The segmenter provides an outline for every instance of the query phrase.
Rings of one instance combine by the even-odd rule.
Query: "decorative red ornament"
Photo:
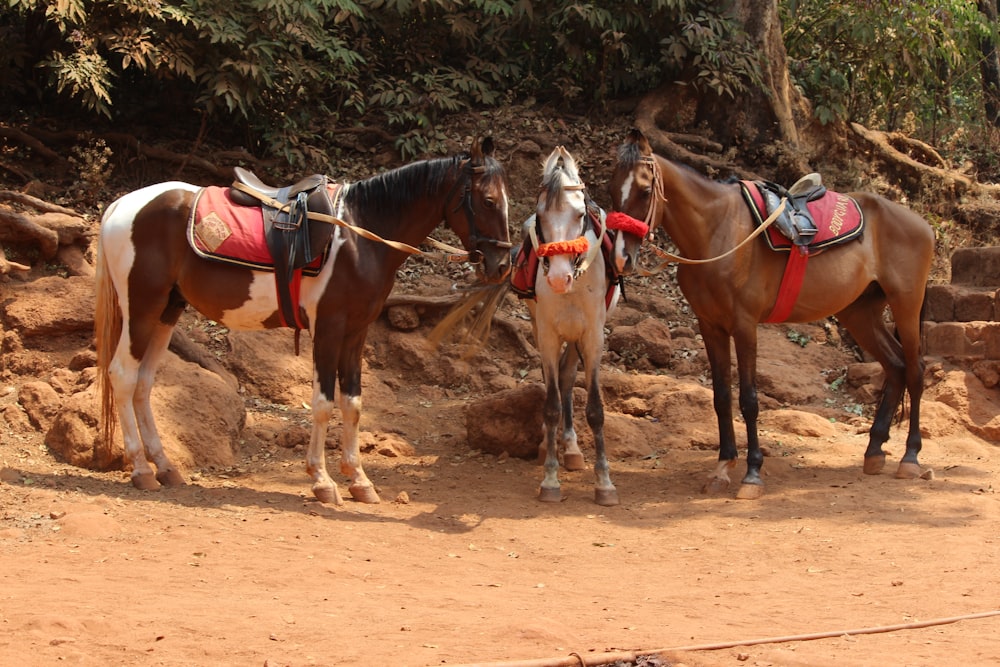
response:
[[[585,236],[581,236],[571,241],[559,241],[540,244],[535,253],[540,257],[548,257],[565,254],[574,255],[579,255],[585,253],[589,248],[589,244]]]
[[[616,211],[608,214],[606,218],[606,225],[608,229],[619,230],[640,237],[644,237],[649,233],[649,228],[646,223],[621,212]]]

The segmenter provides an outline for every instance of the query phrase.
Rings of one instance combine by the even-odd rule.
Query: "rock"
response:
[[[544,436],[542,407],[545,399],[545,390],[541,385],[533,383],[522,385],[515,389],[498,393],[468,404],[464,409],[468,447],[499,456],[506,452],[511,456],[528,459],[537,457],[538,448]]]

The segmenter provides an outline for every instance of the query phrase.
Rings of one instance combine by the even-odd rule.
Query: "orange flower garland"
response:
[[[582,236],[570,241],[559,241],[540,244],[537,249],[536,252],[539,257],[548,257],[565,254],[574,255],[579,255],[588,251],[589,244],[586,238]]]

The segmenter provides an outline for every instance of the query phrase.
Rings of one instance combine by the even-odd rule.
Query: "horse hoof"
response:
[[[538,500],[545,502],[556,503],[562,501],[560,487],[551,488],[539,487]]]
[[[864,474],[871,475],[879,474],[884,468],[886,460],[886,456],[882,454],[880,455],[865,457],[863,469]]]
[[[923,472],[919,465],[920,464],[909,462],[900,462],[899,466],[895,474],[896,479],[915,479],[922,476]]]
[[[160,489],[160,484],[152,472],[135,475],[131,476],[132,485],[137,489],[143,491],[152,491]]]
[[[616,506],[620,504],[618,493],[616,489],[613,487],[609,489],[601,488],[595,488],[595,501],[597,505],[604,506]]]
[[[343,501],[338,488],[335,484],[334,486],[315,486],[312,488],[314,495],[320,502],[325,504],[342,505]]]
[[[349,488],[349,492],[355,501],[370,504],[380,504],[380,497],[373,486],[351,485]]]
[[[761,484],[741,484],[735,498],[742,500],[756,500],[760,498],[764,495],[764,486]]]
[[[162,485],[168,487],[182,486],[185,485],[185,480],[179,471],[173,468],[170,468],[159,472],[156,476],[156,480]]]
[[[726,492],[730,486],[730,482],[729,480],[717,477],[711,477],[702,488],[702,494],[708,494],[715,495]]]
[[[565,453],[563,462],[564,468],[568,471],[578,471],[586,469],[586,463],[582,453]]]

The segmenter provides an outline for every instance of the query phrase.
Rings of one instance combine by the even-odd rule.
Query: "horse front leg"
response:
[[[565,349],[560,360],[559,379],[559,391],[561,399],[561,430],[559,442],[563,449],[563,465],[567,471],[583,470],[586,466],[583,454],[579,447],[573,419],[573,393],[578,368],[579,352],[575,345],[568,344]]]
[[[332,374],[319,372],[318,365],[314,373],[312,404],[312,428],[306,456],[306,469],[313,481],[311,489],[315,497],[322,503],[341,505],[343,501],[337,485],[327,472],[325,447],[328,425],[332,415],[333,406],[334,381]]]
[[[343,422],[343,431],[341,443],[341,472],[351,480],[348,490],[356,501],[371,504],[380,503],[380,498],[373,484],[367,476],[362,466],[359,442],[359,431],[362,406],[361,391],[361,359],[364,340],[364,331],[356,343],[345,348],[340,370],[340,406]]]
[[[561,490],[558,478],[559,465],[557,445],[558,441],[557,433],[560,427],[561,411],[561,400],[557,359],[560,357],[560,341],[551,339],[547,344],[539,340],[539,348],[542,358],[542,371],[546,394],[543,409],[545,457],[544,462],[544,476],[538,491],[538,499],[543,502],[561,502]]]
[[[754,500],[763,496],[764,485],[760,474],[764,458],[759,443],[757,423],[759,414],[759,405],[756,378],[757,350],[757,329],[755,324],[741,330],[734,336],[737,358],[739,381],[739,406],[746,426],[747,440],[747,470],[737,494],[737,499]]]
[[[699,320],[701,330],[709,361],[712,376],[713,396],[713,404],[717,419],[720,444],[718,462],[702,489],[703,493],[720,493],[726,491],[730,485],[729,471],[736,465],[737,451],[732,415],[732,392],[730,384],[731,374],[731,363],[730,340],[727,332],[713,325],[707,326]]]
[[[603,335],[595,353],[593,349],[585,358],[585,373],[587,380],[587,395],[586,418],[594,438],[595,448],[595,503],[602,506],[617,506],[620,502],[618,493],[610,478],[610,468],[606,454],[604,435],[604,423],[605,419],[599,383],[599,368],[600,356],[603,349]]]

